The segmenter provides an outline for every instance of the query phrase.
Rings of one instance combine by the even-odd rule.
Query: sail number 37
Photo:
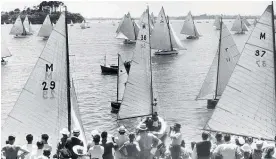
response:
[[[255,56],[262,57],[266,54],[266,51],[264,50],[256,50],[255,52]],[[258,66],[259,67],[266,67],[266,61],[262,60],[264,61],[260,60],[257,60],[256,63]]]

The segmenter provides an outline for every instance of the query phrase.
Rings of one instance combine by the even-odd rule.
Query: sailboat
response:
[[[87,25],[84,27],[89,28],[90,28],[89,22],[84,23]]]
[[[23,23],[24,28],[25,28],[27,36],[28,35],[32,35],[33,34],[32,31],[29,20],[28,21],[28,17],[26,14],[25,19]]]
[[[74,25],[72,21],[72,19],[70,25],[70,26],[74,26]]]
[[[114,113],[118,113],[120,107],[124,92],[128,76],[128,74],[123,61],[120,54],[118,54],[118,61],[117,78],[117,97],[116,101],[112,101],[111,104],[111,108],[112,108],[111,112]]]
[[[124,39],[124,44],[135,44],[137,39],[138,31],[139,33],[139,28],[135,22],[135,21],[131,19],[130,13],[129,12],[126,16],[125,14],[119,25],[116,31],[117,35],[116,34],[116,38],[120,39]]]
[[[2,65],[6,65],[7,63],[8,62],[3,59],[11,56],[12,56],[12,55],[7,47],[3,41],[2,39],[1,44],[1,63]]]
[[[173,29],[169,21],[169,19],[165,14],[164,8],[162,7],[159,13],[157,20],[157,22],[155,23],[153,31],[151,35],[151,48],[153,49],[157,49],[158,51],[154,53],[157,55],[164,55],[177,54],[178,52],[175,48],[180,50],[184,48],[181,43],[179,39]]]
[[[3,24],[4,25],[6,25],[5,21]]]
[[[153,12],[151,14],[151,20],[154,25],[155,22],[155,18]]]
[[[85,29],[86,27],[84,19],[80,25],[81,29]]]
[[[190,10],[188,14],[189,15],[187,15],[181,31],[181,32],[179,33],[188,35],[187,39],[195,39],[199,37],[200,36],[198,32],[194,23],[193,18]]]
[[[246,25],[247,27],[252,26],[250,24],[244,16],[242,19],[242,20]]]
[[[74,86],[71,88],[69,65],[68,31],[66,21],[67,17],[66,16],[67,11],[64,12],[61,15],[46,44],[36,64],[18,98],[13,108],[2,126],[2,145],[5,145],[4,142],[11,133],[16,136],[16,140],[15,144],[22,145],[26,143],[25,138],[27,134],[32,134],[36,140],[40,139],[41,135],[45,133],[49,135],[49,140],[48,142],[52,144],[52,149],[56,151],[56,146],[62,136],[60,133],[60,129],[67,128],[71,132],[72,128],[77,128],[81,131],[79,137],[84,143],[86,146],[86,141],[82,125],[79,117],[76,94],[74,92]]]
[[[118,66],[114,65],[106,65],[106,54],[104,57],[104,65],[100,65],[102,73],[105,74],[117,74],[118,70]]]
[[[47,40],[51,34],[52,30],[53,30],[53,26],[50,19],[49,15],[47,15],[38,33],[38,36],[43,37],[44,40]]]
[[[133,56],[133,60],[132,64],[127,81],[126,87],[124,93],[119,111],[117,118],[119,120],[124,120],[132,118],[145,117],[149,116],[153,114],[157,111],[156,107],[157,107],[155,102],[153,98],[152,75],[151,57],[150,26],[150,19],[149,10],[147,7],[147,16],[144,16],[142,23],[144,23],[140,29],[138,38],[136,43],[134,55]],[[151,132],[160,138],[164,135],[167,127],[167,123],[159,115],[158,117],[161,124],[161,129],[158,131]],[[144,118],[138,126],[143,122],[145,122],[147,118]]]
[[[276,59],[275,42],[274,14],[273,1],[272,4],[267,7],[250,34],[242,52],[239,60],[223,93],[211,117],[203,129],[207,131],[226,133],[232,135],[256,138],[262,138],[268,141],[275,141],[276,127],[276,115],[275,90],[276,88],[275,83],[276,79],[275,72]]]
[[[24,27],[20,17],[20,15],[19,15],[16,20],[12,28],[11,29],[10,33],[8,34],[13,35],[15,35],[14,38],[22,38],[26,37],[27,33],[26,32],[25,27]]]
[[[209,95],[213,95],[212,99],[209,98],[207,101],[207,108],[211,109],[215,108],[215,107],[225,88],[240,56],[240,54],[236,45],[229,31],[222,21],[221,17],[220,24],[220,32],[219,43],[218,47],[217,52],[207,75],[205,79],[201,89],[197,97],[196,96],[196,100],[201,99]]]
[[[216,16],[215,19],[213,26],[217,29],[215,30],[220,30],[220,16]]]
[[[143,27],[142,26],[142,22],[144,18],[144,16],[148,16],[147,15],[146,11],[144,11],[141,16],[138,22],[139,28]],[[150,16],[150,33],[152,33],[154,26],[155,20],[154,22],[154,17]],[[153,13],[152,14],[153,16]]]
[[[238,15],[234,22],[232,27],[231,30],[231,31],[235,31],[236,33],[234,34],[244,34],[246,30],[247,32],[248,30],[245,24],[241,18],[240,15]]]

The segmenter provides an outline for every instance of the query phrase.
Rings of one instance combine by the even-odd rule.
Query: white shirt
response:
[[[172,131],[170,135],[170,136],[172,139],[172,145],[181,145],[182,140],[182,136],[181,132],[177,132],[177,133],[173,131]]]
[[[26,144],[22,146],[22,149],[28,150],[29,152],[25,157],[25,159],[30,159],[33,151],[35,151],[36,147],[34,144]]]
[[[104,147],[99,145],[95,145],[89,149],[88,152],[88,153],[91,157],[92,158],[97,158],[102,159],[102,155],[104,154]]]
[[[214,149],[214,154],[219,154],[223,156],[223,159],[236,159],[236,150],[239,154],[240,152],[238,146],[235,144],[231,143],[227,142],[229,143],[222,144],[217,146],[215,150]]]
[[[115,138],[115,141],[119,148],[120,147],[127,141],[128,141],[128,137],[125,135],[119,135],[119,136]]]
[[[31,159],[38,159],[39,156],[43,155],[43,149],[37,149],[36,151],[35,149],[31,155]]]
[[[44,144],[43,151],[45,149],[49,149],[51,153],[52,149],[52,146],[49,144]]]

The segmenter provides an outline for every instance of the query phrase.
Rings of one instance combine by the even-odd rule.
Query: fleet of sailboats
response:
[[[19,96],[17,101],[2,127],[2,137],[7,138],[11,132],[16,136],[16,143],[22,145],[26,143],[25,136],[30,133],[37,139],[44,133],[48,134],[50,137],[48,142],[52,144],[52,149],[56,151],[56,146],[61,137],[60,130],[67,127],[70,133],[73,128],[78,128],[81,133],[80,137],[86,145],[85,135],[83,130],[83,126],[79,118],[76,94],[74,92],[74,86],[71,88],[69,65],[68,32],[66,21],[67,21],[66,12],[62,13],[45,46],[35,66]],[[2,140],[2,145],[5,145],[5,140]]]
[[[215,107],[225,88],[240,56],[240,54],[234,41],[229,31],[222,21],[221,17],[220,24],[220,32],[219,43],[218,47],[217,52],[208,72],[201,89],[196,99],[202,99],[208,95],[212,95],[207,101],[207,108],[215,108]]]
[[[235,34],[244,34],[246,30],[247,31],[248,31],[247,27],[244,21],[242,20],[240,15],[238,15],[234,22],[232,27],[231,30],[231,31],[235,31]]]
[[[275,39],[274,16],[273,1],[271,6],[270,4],[264,12],[253,29],[245,45],[238,62],[222,95],[213,114],[204,128],[205,130],[226,133],[234,135],[257,138],[261,138],[268,140],[275,141],[276,128],[275,89],[275,68],[276,63],[275,58],[276,51],[275,50]]]
[[[20,17],[20,15],[19,15],[16,20],[12,28],[11,29],[10,33],[8,34],[12,35],[16,35],[13,37],[18,38],[22,38],[26,37],[27,33],[25,27],[24,27]]]
[[[38,36],[43,37],[44,40],[48,39],[51,34],[52,30],[53,30],[53,26],[51,22],[50,17],[51,16],[47,15],[38,33]]]
[[[199,37],[200,36],[194,23],[193,18],[190,10],[188,14],[186,17],[182,28],[180,33],[183,34],[189,35],[187,37],[187,39],[195,39]]]
[[[179,52],[175,49],[183,50],[181,49],[185,49],[174,31],[171,24],[170,25],[169,19],[166,15],[163,6],[160,11],[156,22],[154,26],[154,28],[151,34],[151,48],[154,49],[159,50],[154,54],[161,55],[165,55],[176,54]]]

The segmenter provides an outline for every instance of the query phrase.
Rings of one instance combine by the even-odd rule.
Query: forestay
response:
[[[47,15],[39,31],[38,36],[43,37],[49,37],[53,29],[53,26],[50,19],[49,15]]]
[[[118,58],[119,62],[118,69],[119,70],[118,77],[118,99],[119,101],[122,100],[124,93],[125,88],[128,76],[127,72],[126,71],[124,63],[120,54]]]
[[[234,22],[232,27],[231,30],[232,31],[240,32],[244,31],[248,31],[248,30],[245,24],[241,19],[240,15],[238,15]]]
[[[222,96],[212,116],[205,127],[206,130],[218,131],[240,135],[255,137],[261,137],[266,139],[273,140],[276,134],[276,114],[275,91],[274,57],[273,48],[274,47],[273,40],[274,33],[272,27],[272,5],[269,5],[254,28],[245,45],[240,58],[237,64]]]
[[[217,96],[221,96],[229,80],[238,60],[240,56],[240,52],[239,52],[235,43],[228,29],[224,23],[222,23],[221,38],[221,42],[219,47],[211,66],[197,98],[201,99],[210,94],[214,95],[215,91]],[[220,56],[218,59],[218,54]],[[219,59],[219,64],[218,66],[218,61]],[[221,52],[219,54],[218,51],[219,51]],[[217,82],[217,86],[216,88],[216,84]]]
[[[12,132],[16,137],[16,143],[14,144],[22,145],[26,143],[25,136],[30,133],[34,136],[34,141],[40,140],[41,134],[45,133],[50,136],[49,143],[53,145],[53,150],[56,150],[57,143],[61,137],[60,130],[68,127],[68,117],[67,86],[66,47],[65,13],[62,13],[43,50],[20,95],[16,103],[2,127],[2,145],[7,138]]]
[[[140,29],[134,53],[130,71],[125,90],[122,102],[118,116],[118,119],[130,118],[135,117],[149,115],[152,113],[152,107],[151,80],[150,61],[150,57],[149,30],[149,14],[145,15],[142,20],[143,25]]]
[[[136,40],[135,30],[133,22],[131,19],[130,15],[125,15],[123,19],[116,32],[118,34],[116,35],[120,35],[120,33],[124,35],[126,37],[127,37],[128,40]],[[116,38],[120,38],[121,36],[117,36]]]
[[[21,20],[20,15],[19,15],[16,20],[12,28],[11,29],[10,33],[8,34],[13,35],[20,35],[26,32]]]
[[[196,37],[200,36],[199,35],[199,34],[196,28],[194,23],[193,18],[190,11],[189,11],[188,15],[186,17],[185,21],[181,30],[181,34],[184,34]]]
[[[23,23],[23,25],[27,33],[30,33],[30,23],[28,19],[28,18],[27,14]]]

